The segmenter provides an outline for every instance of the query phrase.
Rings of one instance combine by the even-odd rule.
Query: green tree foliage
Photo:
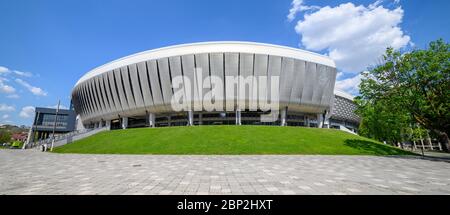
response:
[[[394,145],[403,140],[404,133],[411,121],[411,119],[408,114],[402,112],[401,110],[397,111],[393,111],[389,104],[384,101],[373,102],[357,98],[356,102],[360,108],[356,111],[362,118],[359,131],[361,135],[381,141],[385,141]]]
[[[405,137],[404,132],[414,124],[419,124],[420,126],[433,132],[437,135],[446,150],[450,149],[448,137],[450,126],[450,45],[442,40],[438,40],[430,43],[428,49],[422,50],[415,50],[411,52],[403,54],[391,48],[387,49],[386,53],[383,57],[383,63],[375,67],[364,73],[360,87],[361,96],[356,99],[359,106],[358,112],[363,118],[361,129],[362,134],[371,137],[381,140],[389,140],[390,136],[398,141]]]
[[[23,144],[21,141],[14,141],[11,145],[12,147],[17,148],[22,148]]]
[[[7,143],[11,141],[11,133],[5,130],[0,129],[0,144]]]

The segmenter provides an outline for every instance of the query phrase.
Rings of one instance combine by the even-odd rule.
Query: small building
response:
[[[15,141],[25,142],[27,139],[28,134],[25,132],[20,132],[18,133],[13,133],[11,137],[12,140]]]
[[[53,108],[35,107],[35,114],[33,123],[28,135],[29,137],[28,143],[37,141],[49,138],[52,134],[54,129],[55,135],[63,134],[71,132],[75,130],[76,119],[76,115],[73,109],[68,110],[64,109],[60,109],[58,110]]]

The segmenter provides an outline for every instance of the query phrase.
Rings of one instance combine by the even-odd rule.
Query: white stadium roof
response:
[[[76,85],[98,75],[118,68],[124,66],[149,60],[164,58],[166,57],[179,56],[190,54],[210,53],[219,52],[248,53],[262,54],[286,57],[317,63],[335,68],[336,66],[333,60],[326,56],[303,50],[290,47],[259,43],[249,42],[227,41],[222,41],[220,42],[209,42],[195,43],[171,46],[146,51],[127,56],[98,67],[90,71],[80,78]]]

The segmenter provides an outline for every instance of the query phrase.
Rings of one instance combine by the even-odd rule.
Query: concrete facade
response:
[[[331,115],[328,120],[331,128],[338,128],[339,126],[343,126],[353,131],[357,130],[360,120],[360,118],[355,112],[357,108],[356,104],[353,101],[353,97],[343,92],[335,91],[335,95],[334,104],[331,110]]]
[[[183,113],[178,113],[171,107],[171,100],[174,95],[172,84],[174,77],[181,76],[189,77],[194,81],[195,71],[200,68],[204,78],[210,75],[217,76],[225,82],[227,76],[236,77],[265,76],[269,79],[275,76],[279,77],[279,120],[273,123],[280,125],[323,126],[321,115],[326,112],[330,114],[335,99],[334,88],[336,77],[336,70],[334,61],[325,56],[297,49],[267,44],[240,42],[208,42],[173,46],[139,53],[108,63],[89,72],[78,81],[72,92],[72,98],[75,109],[83,124],[86,128],[95,127],[96,123],[104,121],[120,121],[120,125],[112,123],[112,128],[124,128],[136,126],[163,126],[226,123],[235,124],[262,124],[256,118],[263,113],[249,113],[248,108],[252,102],[260,103],[262,97],[250,96],[243,99],[236,92],[232,93],[223,82],[224,88],[219,90],[225,100],[215,101],[226,111],[211,113],[204,111],[195,111],[190,110]],[[205,110],[211,105],[212,101],[203,99],[206,92],[199,92],[198,96],[193,96],[188,102],[194,106],[199,103]],[[237,107],[238,102],[245,102],[245,108]],[[265,91],[266,98],[270,98],[270,92]],[[249,94],[256,95],[259,93],[250,90]],[[251,82],[248,89],[252,89]],[[183,89],[187,91],[192,89]]]

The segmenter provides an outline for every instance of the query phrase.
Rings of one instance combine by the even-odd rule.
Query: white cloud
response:
[[[9,80],[3,77],[0,77],[0,93],[7,93],[5,94],[15,93],[15,88],[5,83],[9,81]],[[9,73],[9,69],[5,67],[1,66],[0,67],[0,75],[8,74]]]
[[[9,81],[8,79],[1,77],[0,78],[0,93],[4,93],[9,94],[17,92],[15,91],[17,90],[13,87],[5,83]]]
[[[5,104],[0,104],[0,111],[3,112],[10,112],[15,111],[15,110],[14,106],[12,106]]]
[[[3,93],[9,94],[14,93],[16,92],[15,88],[9,85],[3,84],[5,83],[0,82],[0,92]]]
[[[35,112],[35,108],[31,106],[25,106],[27,107],[23,107],[19,115],[20,117],[25,118],[29,118],[33,117]]]
[[[14,72],[13,70],[13,73],[19,76],[26,77],[31,77],[34,75],[32,73],[28,72],[23,72],[15,70]]]
[[[6,67],[2,66],[0,66],[0,75],[6,75],[13,74],[17,76],[25,77],[29,77],[28,78],[33,76],[33,74],[29,72],[25,72],[14,70],[12,70]]]
[[[18,99],[21,97],[17,94],[12,94],[5,97],[8,97],[6,98],[14,99]]]
[[[21,79],[16,79],[16,82],[28,89],[30,92],[37,96],[47,96],[47,92],[46,92],[43,90],[41,88],[30,85],[29,83]]]
[[[342,91],[355,95],[359,93],[359,85],[361,82],[362,75],[360,74],[356,75],[356,76],[342,80],[340,80],[336,81],[335,89]]]
[[[298,22],[295,28],[296,32],[301,36],[301,44],[307,49],[314,51],[326,51],[331,58],[336,61],[337,67],[347,73],[351,73],[355,74],[367,69],[367,67],[376,63],[387,47],[391,47],[398,49],[405,47],[410,43],[410,37],[403,32],[399,25],[401,24],[404,12],[400,6],[393,9],[386,8],[381,5],[382,1],[377,1],[369,6],[360,5],[356,6],[352,3],[348,3],[333,7],[329,6],[323,7],[316,11],[304,15],[303,19]]]
[[[8,114],[4,114],[2,117],[3,120],[5,120],[9,118],[10,116]]]
[[[4,74],[8,72],[10,70],[8,68],[1,66],[0,67],[0,74]]]
[[[306,11],[316,9],[320,9],[320,7],[316,6],[307,6],[302,3],[304,3],[303,0],[293,0],[291,4],[291,10],[290,8],[289,13],[287,16],[287,20],[290,22],[294,20],[295,19],[298,12]]]
[[[6,97],[11,98],[16,98],[20,97],[16,94],[16,89],[12,86],[5,82],[9,82],[9,78],[12,78],[9,76],[18,76],[27,78],[32,77],[33,77],[33,74],[29,72],[23,72],[15,70],[12,70],[6,67],[2,66],[0,66],[0,76],[1,74],[0,81],[0,93],[13,94]],[[24,81],[20,79],[18,79],[21,84],[28,88],[31,91],[35,94],[40,95],[42,95],[47,94],[39,88],[34,87],[30,85]]]
[[[296,15],[300,10],[301,5],[302,7],[303,1],[304,0],[293,0],[291,4],[292,7],[291,8],[289,11],[289,14],[287,16],[288,21],[293,21],[295,19]]]
[[[374,9],[383,3],[383,0],[378,0],[368,6],[369,9]]]

